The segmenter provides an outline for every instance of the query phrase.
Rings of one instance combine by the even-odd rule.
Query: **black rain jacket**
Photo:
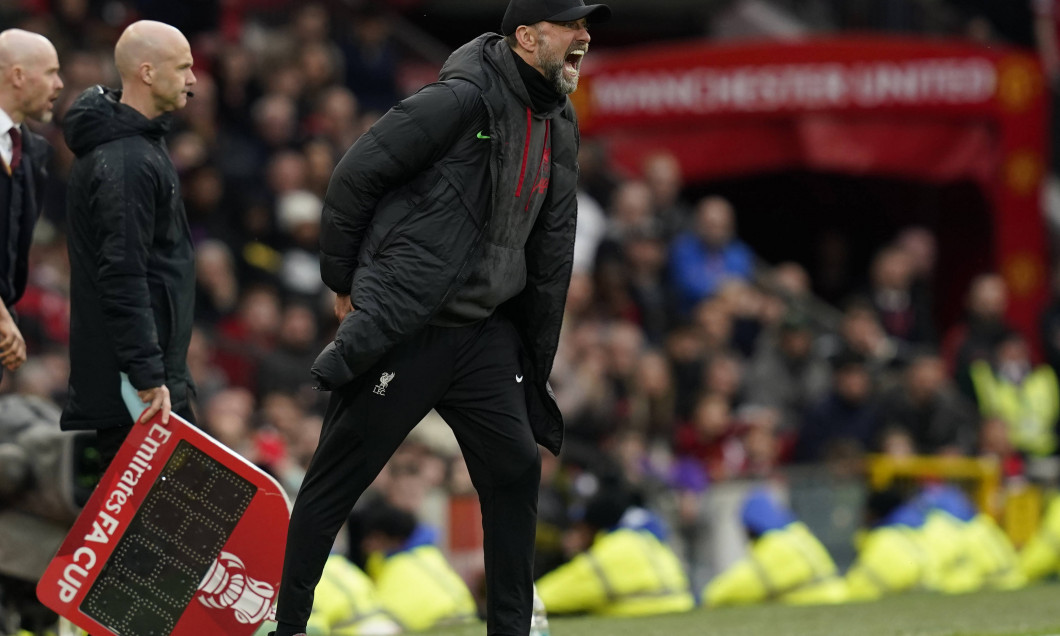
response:
[[[187,417],[191,378],[185,361],[192,331],[195,275],[193,248],[178,177],[163,139],[171,124],[168,116],[149,119],[120,101],[120,92],[97,86],[85,90],[74,102],[64,120],[64,139],[76,155],[68,183],[68,246],[71,268],[71,360],[69,400],[61,419],[63,430],[108,428],[133,424],[120,395],[120,371],[128,374],[131,384],[139,390],[166,384],[170,391],[173,410]]]
[[[388,350],[422,328],[466,281],[481,250],[483,237],[498,197],[511,197],[518,180],[523,156],[527,114],[531,104],[508,47],[500,35],[483,34],[454,52],[443,68],[438,81],[451,90],[452,99],[424,106],[413,97],[394,107],[352,146],[333,174],[324,203],[321,237],[321,270],[324,283],[338,293],[349,294],[355,310],[341,323],[335,342],[323,352],[312,370],[323,388],[336,388],[370,369]],[[544,203],[525,246],[526,285],[521,292],[497,308],[514,322],[522,338],[528,410],[536,440],[553,453],[559,452],[563,436],[562,416],[547,382],[555,356],[572,265],[576,218],[577,157],[579,136],[574,109],[568,100],[551,115],[551,177]],[[480,98],[489,112],[490,162],[493,201],[475,201],[461,185],[473,180],[460,172],[468,166],[447,141],[460,118],[461,105]]]

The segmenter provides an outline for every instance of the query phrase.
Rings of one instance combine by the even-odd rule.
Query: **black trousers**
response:
[[[356,502],[414,426],[434,407],[454,431],[480,499],[483,519],[488,635],[527,636],[532,608],[532,569],[541,457],[529,425],[520,361],[518,335],[509,321],[497,315],[465,327],[449,328],[428,326],[384,357],[373,369],[331,395],[318,446],[293,507],[278,601],[278,636],[287,636],[304,631],[311,611],[314,591],[337,533]]]

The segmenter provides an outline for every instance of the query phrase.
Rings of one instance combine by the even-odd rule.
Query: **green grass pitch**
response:
[[[645,618],[620,619],[587,617],[571,618],[550,618],[551,636],[1060,636],[1060,584],[1049,583],[1011,592],[982,592],[958,596],[945,596],[933,594],[910,594],[892,597],[875,602],[826,607],[791,607],[772,605],[711,610],[701,609],[684,614]],[[476,626],[432,631],[435,636],[481,636],[486,632],[482,624]]]

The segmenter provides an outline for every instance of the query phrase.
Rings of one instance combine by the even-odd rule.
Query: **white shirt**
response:
[[[9,132],[15,125],[10,116],[2,109],[0,109],[0,158],[2,158],[5,166],[10,166],[13,154],[13,143]]]

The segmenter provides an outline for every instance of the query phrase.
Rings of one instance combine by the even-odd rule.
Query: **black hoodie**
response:
[[[185,360],[192,330],[195,274],[193,249],[178,179],[163,139],[170,126],[167,115],[149,120],[134,109],[119,102],[120,92],[97,86],[85,90],[72,105],[64,121],[65,140],[76,155],[68,183],[68,245],[71,268],[71,360],[69,401],[62,415],[63,430],[111,428],[133,423],[120,395],[120,372],[126,373],[137,390],[165,385],[170,389],[173,410],[189,418],[188,399],[190,377]]]

